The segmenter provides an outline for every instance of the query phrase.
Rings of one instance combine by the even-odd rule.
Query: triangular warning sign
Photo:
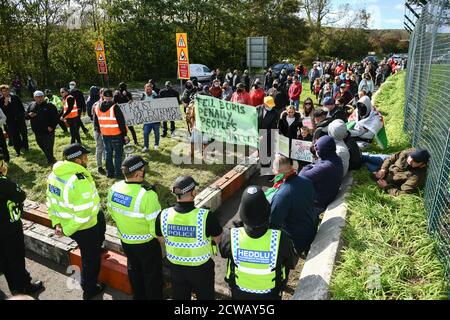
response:
[[[182,35],[181,35],[178,42],[178,48],[186,48],[186,44]]]
[[[100,53],[98,57],[98,61],[104,61],[104,58],[102,53]]]
[[[101,42],[97,43],[96,51],[103,51],[103,49],[101,43],[99,43]]]
[[[181,50],[180,54],[179,61],[187,61],[186,54],[185,56],[184,50]]]

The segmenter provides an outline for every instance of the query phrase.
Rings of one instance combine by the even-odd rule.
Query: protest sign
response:
[[[275,138],[275,152],[276,152],[283,155],[287,157],[290,157],[289,148],[290,150],[289,142],[289,138],[282,135],[278,133],[276,133]]]
[[[300,140],[292,139],[291,144],[291,159],[293,159],[308,162],[313,162],[313,156],[310,150],[310,148],[312,144],[312,142],[308,141],[304,141]]]
[[[210,138],[220,141],[241,145],[247,145],[258,148],[259,138],[257,120],[257,112],[255,107],[245,105],[222,100],[207,96],[197,95],[195,103],[195,108],[196,128],[204,133]]]
[[[309,129],[313,129],[313,125],[311,117],[306,117],[302,119],[302,125],[309,128]]]
[[[149,101],[132,101],[119,105],[124,116],[127,125],[134,125],[164,121],[172,121],[181,120],[182,118],[177,98],[173,97],[168,98],[160,98]]]

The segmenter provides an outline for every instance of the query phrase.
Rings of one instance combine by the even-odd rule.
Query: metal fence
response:
[[[428,214],[429,232],[436,238],[439,254],[443,261],[447,275],[450,276],[450,147],[450,0],[430,0],[422,9],[420,18],[416,20],[414,29],[411,35],[410,41],[407,78],[406,83],[406,97],[404,129],[411,137],[413,146],[426,148],[432,156],[429,166],[425,192],[425,206]]]

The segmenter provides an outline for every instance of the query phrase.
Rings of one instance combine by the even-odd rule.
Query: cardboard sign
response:
[[[290,143],[289,138],[284,136],[281,134],[277,133],[275,136],[275,151],[278,153],[284,155],[282,156],[290,157],[290,151],[289,153],[290,147],[289,143]]]
[[[132,101],[119,105],[124,115],[125,119],[127,125],[133,125],[165,121],[174,121],[182,119],[180,108],[178,104],[177,98],[173,97],[168,98],[160,98],[149,101]]]
[[[195,103],[196,128],[205,133],[210,137],[220,141],[241,145],[247,145],[258,148],[259,138],[257,119],[257,112],[255,107],[245,105],[222,100],[207,96],[197,95]]]
[[[310,150],[310,148],[312,144],[312,142],[308,141],[304,141],[300,140],[292,139],[291,144],[291,154],[290,158],[293,159],[308,162],[313,162],[313,156]]]
[[[309,128],[309,129],[313,129],[313,125],[312,120],[310,117],[306,117],[302,119],[302,125]]]

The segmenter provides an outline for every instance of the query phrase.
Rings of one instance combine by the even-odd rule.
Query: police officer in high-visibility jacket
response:
[[[69,94],[68,88],[60,88],[60,92],[62,99],[63,107],[63,111],[60,120],[65,122],[69,127],[71,138],[71,143],[81,143],[81,140],[79,130],[80,129],[79,125],[78,114],[79,112],[75,98]]]
[[[107,200],[108,211],[115,222],[124,251],[128,259],[128,275],[133,291],[133,299],[138,300],[153,300],[162,299],[162,256],[161,247],[155,235],[155,221],[161,209],[158,197],[153,187],[144,181],[147,162],[140,156],[135,155],[127,158],[121,165],[125,180],[116,183],[110,188]]]
[[[33,294],[43,289],[43,285],[41,281],[32,282],[30,275],[26,269],[25,264],[25,254],[24,235],[20,218],[23,211],[23,203],[26,197],[25,192],[14,182],[7,178],[8,168],[3,156],[2,149],[0,149],[0,273],[5,275],[9,289],[13,295],[20,294]]]
[[[156,221],[156,234],[161,237],[160,240],[165,242],[165,247],[171,273],[171,279],[173,299],[180,300],[190,300],[193,291],[198,300],[211,300],[215,298],[214,283],[214,263],[212,257],[215,247],[220,241],[222,229],[215,214],[204,208],[195,208],[194,203],[197,183],[191,176],[182,176],[177,178],[174,184],[173,191],[177,197],[177,204],[173,207],[163,210]]]
[[[57,236],[65,235],[76,241],[79,247],[82,261],[81,284],[83,291],[83,299],[87,301],[103,291],[104,285],[96,283],[100,270],[101,246],[104,240],[106,227],[104,216],[99,206],[100,200],[93,177],[87,169],[89,151],[80,144],[76,143],[65,147],[63,153],[66,160],[57,162],[47,180],[47,202],[48,212]]]
[[[287,281],[289,270],[295,268],[295,262],[293,246],[291,241],[285,233],[279,230],[271,229],[269,225],[270,206],[261,187],[255,186],[250,186],[243,193],[239,210],[239,214],[243,223],[243,227],[236,227],[224,232],[219,248],[222,256],[228,259],[228,270],[225,278],[231,289],[233,299],[281,299],[281,293]]]

